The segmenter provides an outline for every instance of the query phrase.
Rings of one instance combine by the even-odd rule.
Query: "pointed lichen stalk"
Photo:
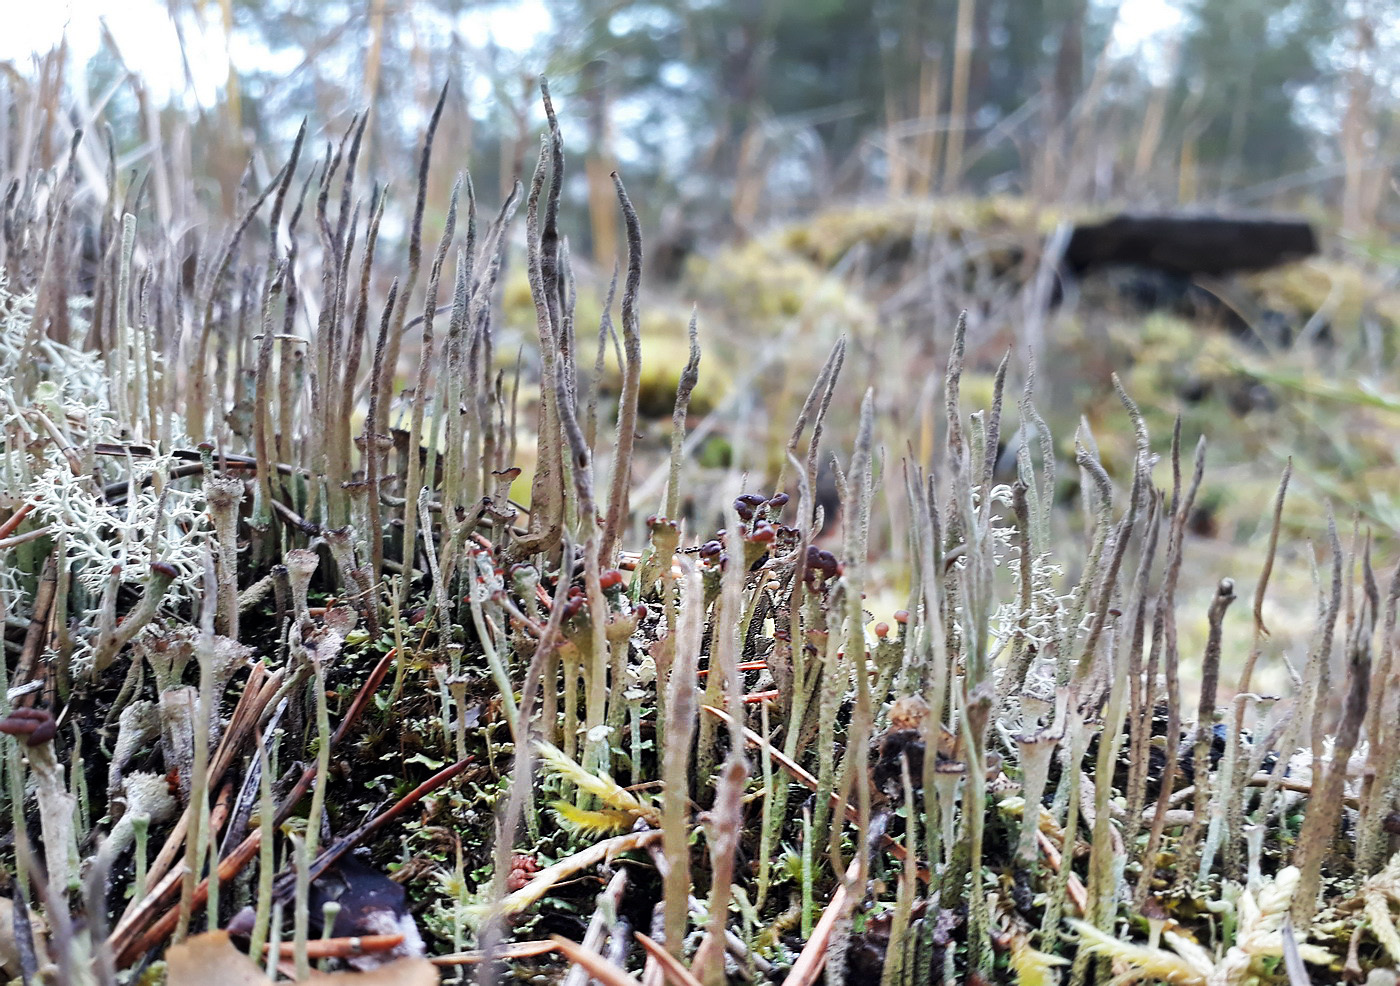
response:
[[[198,697],[188,721],[193,731],[193,750],[191,762],[181,765],[181,774],[188,777],[188,810],[190,819],[185,842],[185,872],[182,880],[175,939],[178,943],[185,937],[192,914],[195,887],[206,860],[206,854],[212,850],[217,858],[217,842],[211,836],[208,774],[211,746],[211,723],[217,721],[217,685],[219,670],[216,666],[216,638],[214,633],[217,581],[212,553],[206,548],[204,560],[204,595],[200,612],[199,634],[193,646],[199,667]],[[218,915],[218,879],[210,881],[208,899],[211,914]],[[194,689],[180,689],[186,696]],[[215,857],[212,868],[217,869],[218,861]]]
[[[214,313],[221,283],[231,267],[242,237],[258,211],[271,193],[282,185],[286,165],[256,198],[240,219],[215,266],[215,273],[207,284],[202,324],[196,339],[196,347],[191,365],[193,370],[186,408],[187,427],[195,435],[210,434],[211,420],[208,403],[209,379],[209,345],[214,335]]]
[[[553,553],[563,537],[567,491],[563,450],[565,439],[560,407],[560,375],[567,377],[568,350],[559,311],[560,295],[558,208],[563,179],[564,157],[557,123],[546,83],[541,83],[550,133],[542,137],[540,151],[531,181],[526,213],[527,271],[535,313],[540,362],[540,387],[537,405],[537,461],[531,490],[529,534],[514,545],[513,556],[519,561],[534,553]],[[544,187],[547,172],[550,178],[547,194]],[[592,530],[593,517],[583,518]],[[541,200],[543,195],[544,217],[541,226]]]
[[[1303,823],[1293,861],[1298,873],[1297,889],[1291,905],[1292,920],[1299,933],[1305,935],[1311,926],[1321,882],[1321,866],[1336,834],[1336,827],[1343,803],[1343,795],[1349,763],[1357,745],[1366,710],[1371,668],[1370,633],[1357,633],[1351,643],[1348,692],[1343,706],[1341,720],[1333,743],[1331,760],[1320,780],[1315,767],[1313,792]]]
[[[1235,599],[1233,579],[1221,579],[1208,612],[1209,632],[1202,665],[1202,681],[1198,707],[1195,741],[1193,749],[1193,774],[1196,790],[1193,802],[1192,821],[1183,834],[1178,849],[1183,866],[1182,879],[1188,879],[1189,861],[1198,851],[1197,844],[1211,798],[1219,796],[1219,777],[1212,778],[1210,752],[1214,737],[1215,703],[1221,657],[1224,615]],[[1208,854],[1200,853],[1198,879],[1204,880],[1210,860]]]
[[[308,898],[311,866],[316,857],[328,786],[332,737],[327,699],[327,667],[337,658],[344,639],[330,624],[306,634],[305,629],[309,624],[298,621],[291,634],[294,660],[311,666],[314,676],[313,690],[315,697],[317,748],[316,773],[311,802],[308,811],[304,841],[298,848],[298,862],[294,895],[295,961],[302,979],[309,968],[306,951],[309,923]],[[293,562],[294,551],[287,553],[289,568]]]
[[[640,323],[637,309],[643,260],[640,221],[619,176],[615,172],[612,176],[625,224],[628,248],[626,277],[622,302],[622,325],[626,362],[619,405],[616,450],[601,556],[604,562],[611,564],[615,556],[628,512],[631,481],[631,463],[636,427],[642,366]]]
[[[275,337],[275,316],[278,298],[287,296],[290,286],[292,268],[286,260],[276,266],[275,271],[265,290],[262,305],[262,322],[255,374],[253,441],[257,462],[257,474],[250,527],[254,533],[254,557],[263,558],[269,542],[259,535],[271,526],[274,495],[272,481],[275,464],[273,457],[273,437],[271,433],[271,391],[272,361]]]
[[[1068,750],[1062,750],[1062,788],[1066,796],[1064,823],[1065,838],[1064,863],[1054,877],[1041,925],[1041,937],[1044,942],[1053,941],[1059,932],[1060,921],[1064,911],[1072,868],[1070,862],[1079,818],[1081,766],[1093,730],[1086,728],[1082,713],[1078,708],[1077,696],[1071,691],[1065,735],[1069,738]]]
[[[675,957],[682,958],[690,888],[688,809],[690,798],[689,767],[691,743],[694,738],[697,712],[695,662],[700,650],[703,628],[704,593],[701,575],[693,563],[681,556],[683,582],[675,656],[666,685],[668,714],[666,739],[663,749],[663,782],[662,817],[663,845],[670,868],[663,878],[663,922],[666,949]]]
[[[421,494],[428,492],[430,487],[422,485],[423,471],[420,455],[415,451],[421,447],[425,407],[429,392],[429,371],[433,360],[435,339],[433,329],[442,269],[455,232],[458,199],[463,184],[460,174],[452,191],[442,235],[431,267],[422,322],[420,357],[410,422],[408,445],[410,452],[405,486],[403,557],[407,577],[400,584],[399,605],[405,604],[410,586],[412,561],[417,549],[416,542],[420,516],[417,507]],[[429,469],[435,469],[436,446],[431,444],[427,450]],[[424,533],[430,536],[429,519],[423,516]],[[428,557],[435,563],[431,543],[428,544]],[[434,582],[441,592],[440,579],[434,578]],[[438,380],[439,388],[445,381]]]
[[[967,833],[970,871],[969,902],[969,968],[975,968],[985,977],[990,976],[993,958],[990,935],[992,915],[982,881],[982,871],[987,801],[987,770],[986,729],[996,702],[996,693],[993,681],[989,678],[966,692],[963,708],[963,725],[967,732],[968,784],[964,800],[964,821]]]
[[[1220,785],[1224,793],[1216,802],[1221,811],[1212,819],[1208,848],[1218,840],[1224,844],[1227,869],[1230,875],[1237,876],[1240,866],[1240,836],[1247,802],[1245,787],[1254,760],[1253,751],[1242,748],[1247,705],[1258,700],[1251,693],[1253,672],[1269,632],[1263,620],[1263,606],[1276,555],[1285,497],[1291,477],[1292,463],[1291,458],[1285,466],[1275,498],[1270,535],[1266,555],[1255,590],[1253,610],[1253,640],[1236,688],[1232,723],[1227,732],[1227,745],[1221,769]],[[1358,861],[1364,856],[1365,836],[1364,832],[1359,840]],[[1373,746],[1380,731],[1373,729],[1371,735]],[[1259,750],[1261,764],[1264,750]]]

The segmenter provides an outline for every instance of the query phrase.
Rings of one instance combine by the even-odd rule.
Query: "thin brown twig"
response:
[[[211,790],[217,785],[244,741],[261,717],[263,711],[271,700],[282,680],[280,675],[269,681],[266,669],[260,662],[254,668],[216,749],[207,774],[206,789]],[[187,806],[147,871],[147,885],[157,884],[144,900],[131,902],[114,932],[126,932],[139,915],[163,904],[176,887],[164,880],[171,865],[178,856],[196,806]]]
[[[603,956],[568,939],[555,935],[551,939],[557,949],[571,963],[581,966],[586,969],[593,979],[605,986],[636,986],[637,980]]]
[[[476,950],[432,957],[428,960],[435,965],[443,966],[472,965],[488,961],[508,961],[536,957],[552,953],[558,950],[555,942],[548,940],[517,942],[501,946],[488,955],[485,951]]]
[[[25,502],[18,507],[12,515],[0,524],[0,538],[8,537],[23,521],[32,511],[36,505],[32,502]]]
[[[355,844],[403,813],[427,795],[461,773],[473,760],[469,757],[442,770],[417,787],[387,811],[376,816],[349,835],[324,849],[310,868],[313,880],[328,869]],[[172,908],[136,939],[134,928],[119,937],[120,927],[107,941],[117,956],[119,965],[124,967],[165,939],[174,930],[180,913]],[[260,846],[262,829],[253,830],[219,865],[216,876],[221,884],[230,880],[250,861]],[[191,896],[191,908],[202,907],[208,898],[209,882],[207,878],[198,884]]]
[[[636,931],[634,937],[647,953],[649,963],[654,961],[660,968],[664,976],[677,986],[701,986],[700,982],[689,969],[658,943],[646,935]]]

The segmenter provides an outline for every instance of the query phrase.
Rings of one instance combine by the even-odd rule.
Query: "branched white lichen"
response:
[[[17,294],[10,292],[8,275],[0,268],[0,386],[7,379],[16,376],[22,361],[29,360],[40,379],[49,381],[60,387],[65,405],[75,405],[82,409],[107,406],[108,379],[100,353],[82,351],[42,336],[30,341],[30,350],[26,353],[25,345],[29,337],[35,301],[34,291]],[[70,305],[76,335],[84,337],[87,324],[87,312],[91,304],[88,299],[78,299]]]
[[[1020,635],[1029,643],[1042,650],[1056,641],[1064,639],[1068,629],[1066,625],[1077,595],[1077,586],[1064,593],[1060,591],[1059,584],[1063,577],[1063,567],[1051,562],[1049,554],[1042,554],[1031,561],[1031,591],[1032,605],[1030,611],[1023,613],[1018,601],[1020,597],[1020,569],[1018,565],[1008,566],[1016,592],[1012,599],[999,605],[991,618],[991,631],[998,647]],[[1085,624],[1075,630],[1075,634],[1087,631],[1087,618]]]
[[[1078,626],[1071,629],[1068,622],[1078,600],[1079,587],[1075,584],[1063,592],[1064,568],[1052,561],[1049,553],[1039,554],[1031,563],[1031,605],[1028,612],[1021,607],[1021,573],[1019,564],[1007,564],[1008,559],[1015,561],[1019,547],[1019,532],[1015,526],[989,523],[984,534],[992,546],[993,566],[1010,574],[1012,591],[1007,599],[996,607],[989,622],[989,652],[994,657],[1019,636],[1043,654],[1057,643],[1087,635],[1093,616],[1086,613]],[[989,495],[992,507],[1010,508],[1014,492],[1010,486],[1003,484],[992,488]],[[954,620],[953,627],[955,639],[960,641],[964,630],[961,620]],[[973,507],[980,507],[982,495],[980,488],[973,488]],[[965,554],[954,563],[958,569],[967,567]],[[954,608],[955,613],[961,614],[961,606]]]
[[[8,565],[0,566],[0,613],[6,614],[27,611],[29,602],[28,595],[20,582],[18,571]]]
[[[52,461],[27,489],[25,499],[34,504],[36,514],[63,536],[74,573],[84,587],[98,594],[118,567],[123,584],[143,585],[152,564],[160,560],[174,567],[178,573],[165,597],[168,608],[186,600],[202,575],[202,546],[209,533],[202,491],[179,490],[162,482],[173,463],[169,456],[131,460],[133,494],[125,504],[112,505],[99,498],[89,477],[75,477],[64,461]]]
[[[1173,926],[1164,930],[1162,936],[1174,951],[1120,941],[1079,920],[1067,921],[1079,935],[1081,944],[1112,959],[1122,971],[1114,981],[1124,983],[1150,980],[1202,986],[1238,986],[1256,980],[1258,960],[1278,959],[1283,953],[1283,927],[1300,874],[1297,868],[1289,866],[1254,889],[1242,889],[1237,901],[1238,923],[1234,942],[1219,959]],[[1297,950],[1304,961],[1325,966],[1336,960],[1329,952],[1318,946],[1300,943]]]
[[[102,441],[121,442],[126,435],[111,411],[111,387],[125,384],[110,380],[102,357],[31,333],[35,294],[10,292],[8,278],[0,270],[0,420],[7,432],[27,436],[26,442],[7,442],[0,450],[0,472],[16,501],[32,504],[35,520],[50,528],[50,536],[63,547],[71,573],[87,591],[100,596],[115,576],[123,586],[138,587],[148,581],[153,563],[165,562],[177,572],[160,605],[167,612],[187,600],[199,574],[202,545],[208,530],[202,492],[176,489],[167,482],[174,462],[169,456],[96,459],[91,471],[77,475],[77,450]],[[0,573],[0,589],[7,612],[16,610],[24,600],[16,573],[8,567]],[[123,480],[129,483],[126,503],[113,503],[103,496],[99,484]],[[75,336],[84,337],[91,302],[82,301],[72,304]],[[77,633],[75,657],[82,662],[91,646],[93,626]],[[17,392],[15,382],[29,378],[25,393]]]

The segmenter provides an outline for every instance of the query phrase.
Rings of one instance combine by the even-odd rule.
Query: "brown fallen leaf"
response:
[[[309,981],[324,986],[436,986],[440,982],[437,967],[425,958],[397,960],[366,972],[347,971],[328,974],[313,973]]]
[[[172,946],[167,953],[167,986],[273,986],[271,982],[251,960],[234,946],[225,931],[214,931],[195,936],[180,945]],[[436,967],[425,959],[401,959],[368,972],[313,973],[310,981],[327,986],[437,986],[439,977]]]
[[[18,940],[15,935],[14,922],[14,901],[10,898],[0,897],[0,975],[7,981],[21,977],[21,966]],[[31,911],[30,916],[31,928],[36,943],[35,954],[41,965],[47,961],[44,939],[47,930],[42,918]]]
[[[190,938],[180,944],[172,946],[166,953],[168,986],[271,986],[271,982],[253,962],[233,945],[227,933],[223,931],[211,931]]]

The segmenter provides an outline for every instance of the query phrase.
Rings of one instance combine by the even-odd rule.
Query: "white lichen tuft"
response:
[[[140,591],[157,561],[172,565],[177,574],[162,599],[161,610],[171,612],[189,600],[201,578],[203,542],[210,536],[202,491],[177,489],[169,480],[175,461],[168,455],[100,456],[93,453],[98,442],[124,443],[131,435],[113,413],[113,389],[129,383],[111,378],[101,354],[83,351],[33,332],[34,293],[11,293],[5,273],[0,269],[0,425],[23,440],[0,445],[0,488],[8,492],[6,507],[32,506],[34,523],[47,527],[77,585],[99,599],[115,577],[120,586]],[[6,612],[19,612],[25,602],[25,586],[9,565],[0,570],[0,599]],[[74,637],[74,658],[80,666],[91,656],[96,621],[79,628]],[[89,301],[72,305],[74,337],[87,337]],[[126,482],[126,496],[103,496],[103,485]],[[159,375],[159,358],[152,353],[152,364]]]
[[[172,565],[178,573],[166,595],[166,606],[172,608],[189,598],[202,576],[202,547],[209,535],[202,490],[180,490],[165,484],[173,459],[164,456],[130,460],[133,493],[125,504],[112,505],[100,499],[89,476],[74,476],[64,460],[51,462],[27,489],[25,499],[35,505],[35,513],[63,539],[74,575],[89,592],[100,593],[116,569],[122,582],[135,588],[144,584],[152,564],[159,561]]]

